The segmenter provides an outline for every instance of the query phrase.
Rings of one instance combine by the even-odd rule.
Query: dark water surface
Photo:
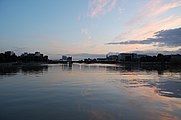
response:
[[[139,67],[115,65],[95,64],[88,65],[82,64],[76,64],[72,65],[48,65],[29,67],[0,67],[0,120],[181,120],[181,71],[178,67],[173,68],[151,67]]]

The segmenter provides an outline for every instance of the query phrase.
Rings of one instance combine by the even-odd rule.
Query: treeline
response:
[[[166,63],[164,62],[171,63],[179,63],[180,65],[181,61],[181,55],[180,54],[172,55],[167,55],[159,54],[156,56],[148,56],[142,57],[140,58],[140,62],[155,62]]]
[[[128,63],[132,62],[141,63],[139,62],[143,63],[160,64],[166,64],[164,63],[173,64],[181,64],[181,56],[180,54],[168,55],[159,54],[155,56],[141,55],[141,56],[136,54],[128,53],[125,54],[127,55],[123,54],[125,56],[119,57],[119,55],[112,55],[105,58],[90,59],[90,58],[78,61],[80,63],[106,63],[110,64],[121,63]]]
[[[172,56],[171,55],[167,55],[159,54],[156,56],[149,56],[141,57],[140,60],[142,62],[170,62],[170,60]]]
[[[47,62],[48,60],[48,56],[45,56],[39,52],[31,53],[23,53],[22,55],[18,56],[12,51],[7,51],[3,53],[0,53],[0,63],[4,63],[15,62]]]

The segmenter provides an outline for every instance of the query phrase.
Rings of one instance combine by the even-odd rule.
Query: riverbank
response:
[[[65,61],[49,60],[51,61],[43,62],[16,62],[4,63],[0,63],[0,66],[37,66],[45,64],[71,64],[75,63],[84,64],[114,64],[129,65],[138,65],[153,66],[171,65],[175,66],[179,65],[177,66],[181,66],[181,64],[180,63],[164,62],[136,62],[120,61],[122,62],[118,61],[120,62],[116,61],[70,61],[72,62]]]

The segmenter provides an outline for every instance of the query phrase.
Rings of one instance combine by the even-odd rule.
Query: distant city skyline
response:
[[[78,54],[82,53],[95,54],[106,54],[109,52],[122,52],[153,53],[181,53],[181,0],[138,0],[134,1],[130,0],[60,0],[31,0],[27,1],[21,0],[0,0],[0,52],[11,50],[17,54],[21,54],[24,52],[34,52],[39,51],[53,58],[61,58],[60,54]]]

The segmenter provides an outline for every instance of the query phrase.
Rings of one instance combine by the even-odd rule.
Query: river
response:
[[[125,66],[121,65],[107,64],[75,64],[71,65],[59,64],[51,65],[31,66],[17,67],[19,66],[10,67],[0,67],[0,120],[181,120],[181,69],[176,67],[145,67],[141,67],[129,65]]]

